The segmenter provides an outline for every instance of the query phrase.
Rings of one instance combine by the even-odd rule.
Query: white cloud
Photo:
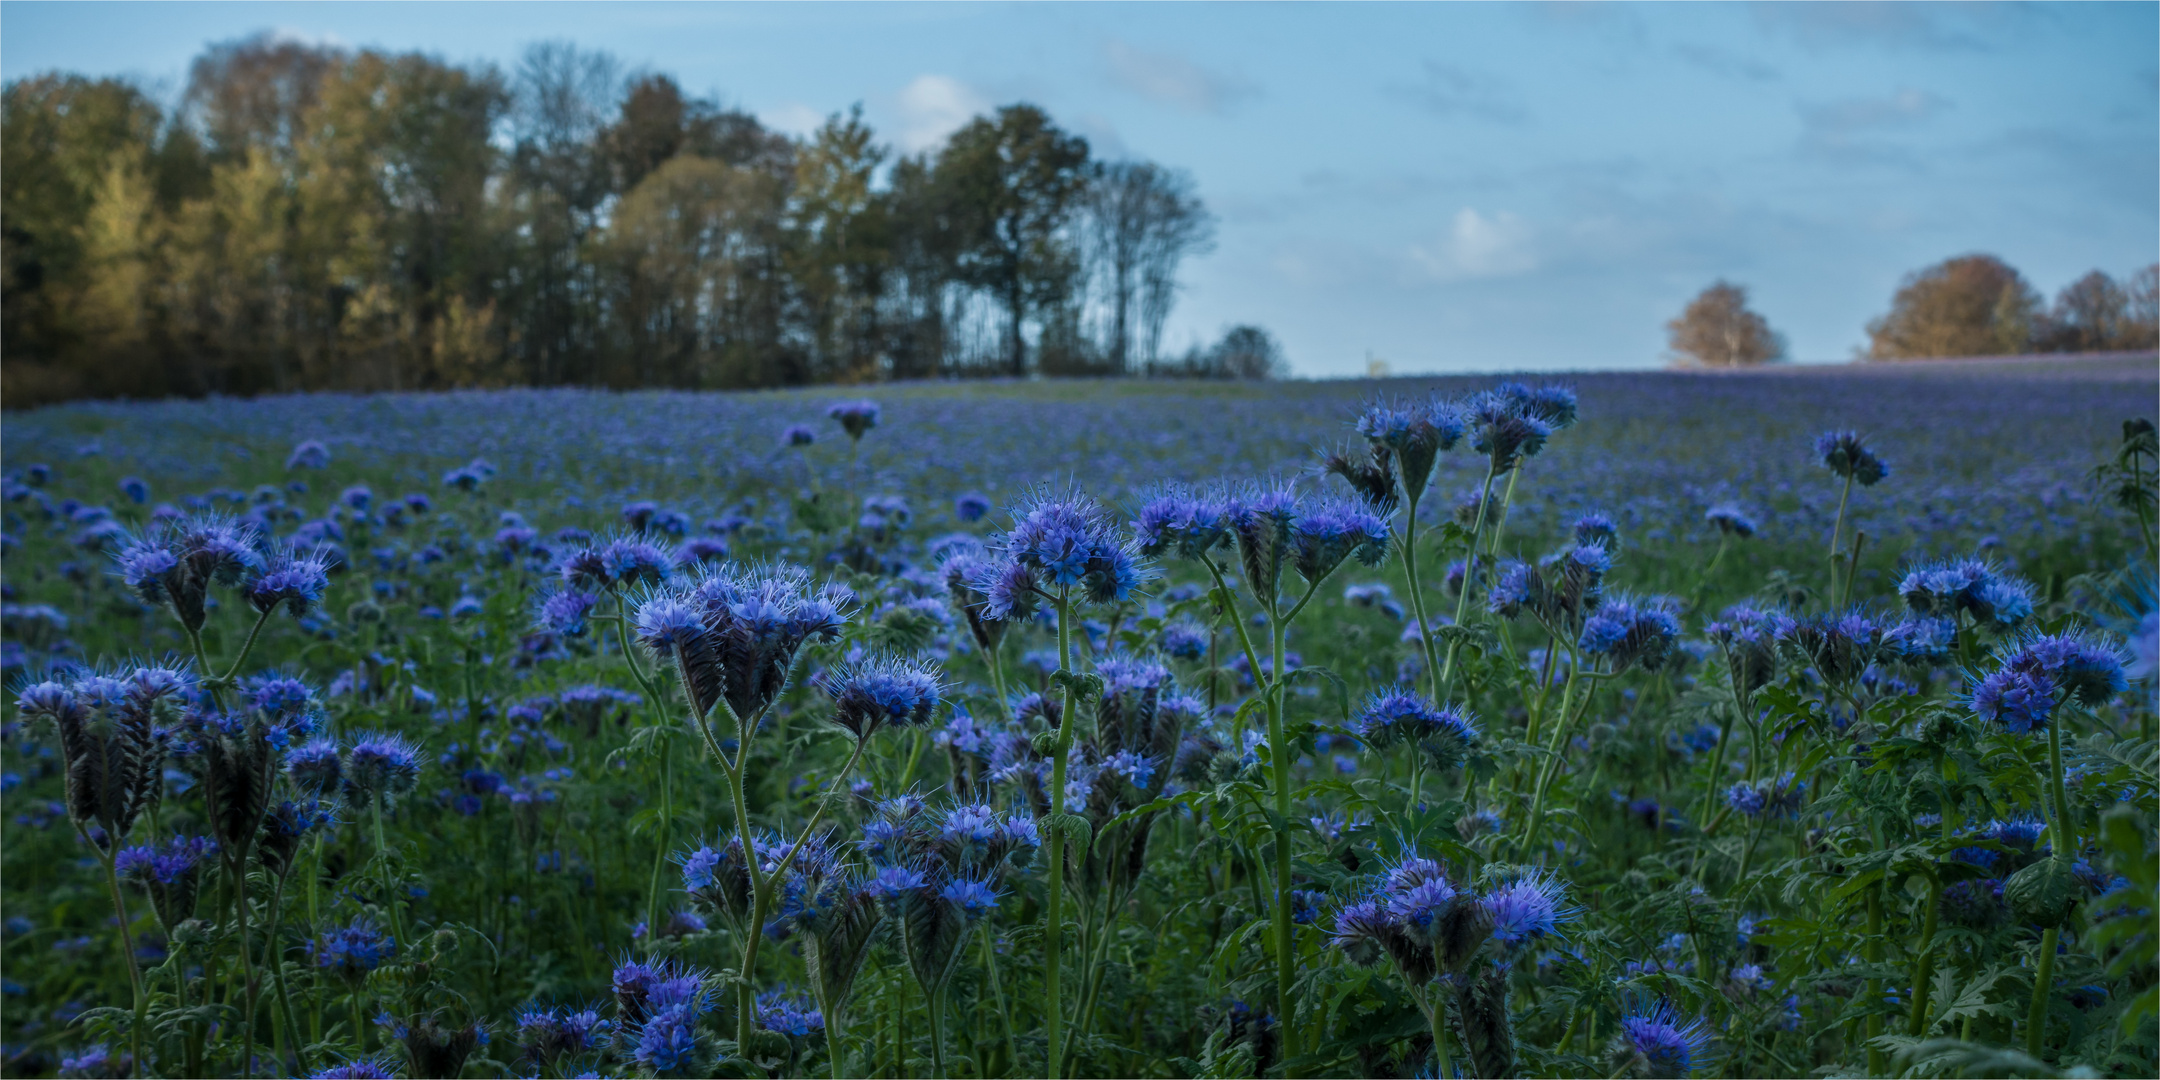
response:
[[[980,93],[956,79],[944,75],[926,74],[917,77],[905,86],[898,95],[900,122],[897,141],[903,153],[915,153],[934,148],[975,116],[988,111],[990,103]]]
[[[1179,56],[1141,49],[1115,37],[1105,42],[1102,52],[1114,84],[1150,100],[1195,112],[1220,113],[1258,91],[1247,81],[1213,72]]]
[[[800,102],[787,102],[761,113],[760,120],[767,127],[783,133],[799,137],[809,137],[824,125],[825,115],[808,105]]]
[[[1488,216],[1466,206],[1457,213],[1446,233],[1432,243],[1412,245],[1409,250],[1410,263],[1425,275],[1443,281],[1509,277],[1529,272],[1539,265],[1532,228],[1513,212],[1499,211]]]

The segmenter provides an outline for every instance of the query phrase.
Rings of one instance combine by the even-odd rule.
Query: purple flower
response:
[[[1621,1032],[1613,1047],[1614,1055],[1636,1075],[1663,1078],[1687,1077],[1704,1067],[1710,1058],[1711,1029],[1701,1017],[1686,1018],[1669,1002],[1661,1000],[1651,1003],[1637,998],[1628,1002],[1620,1022]]]
[[[1824,465],[1835,474],[1864,486],[1872,486],[1888,476],[1890,471],[1886,463],[1864,444],[1862,437],[1854,431],[1824,433],[1816,439],[1815,450]]]
[[[877,426],[880,415],[880,407],[874,402],[862,400],[834,404],[827,409],[828,417],[838,422],[849,437],[858,440],[869,430]]]
[[[927,724],[940,700],[942,688],[937,670],[926,664],[889,657],[874,657],[827,672],[818,683],[835,704],[830,721],[863,740],[884,726],[916,726]]]

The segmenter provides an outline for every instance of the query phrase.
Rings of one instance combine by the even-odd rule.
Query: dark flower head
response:
[[[1452,407],[1436,401],[1420,405],[1405,403],[1376,404],[1367,408],[1357,420],[1357,431],[1368,439],[1376,450],[1386,450],[1400,471],[1404,493],[1413,500],[1421,495],[1429,480],[1438,455],[1452,448],[1464,436],[1464,422]]]
[[[1542,417],[1524,412],[1528,400],[1497,391],[1478,395],[1467,403],[1464,410],[1473,449],[1488,456],[1491,470],[1495,475],[1507,473],[1517,467],[1523,459],[1538,454],[1554,430],[1553,424]]]
[[[954,506],[955,517],[962,522],[971,523],[979,521],[985,517],[993,507],[988,496],[975,492],[966,492],[957,497]]]
[[[1198,559],[1229,537],[1226,509],[1219,498],[1198,493],[1189,488],[1177,486],[1165,489],[1146,500],[1136,514],[1133,528],[1140,553],[1149,557],[1172,555]]]
[[[402,736],[388,733],[369,733],[357,737],[346,750],[342,765],[347,796],[355,803],[365,806],[377,797],[391,799],[411,791],[416,786],[421,765],[421,756],[416,747]]]
[[[1534,871],[1502,884],[1485,894],[1480,900],[1492,920],[1492,936],[1508,949],[1517,949],[1537,940],[1557,933],[1560,926],[1576,917],[1578,910],[1567,901],[1564,883],[1544,871]]]
[[[1476,744],[1480,733],[1474,721],[1456,705],[1437,707],[1416,691],[1400,687],[1371,694],[1352,720],[1351,729],[1363,741],[1377,749],[1407,744],[1425,755],[1436,769],[1447,770],[1459,766]]]
[[[1620,1023],[1621,1030],[1610,1051],[1616,1066],[1626,1075],[1644,1078],[1685,1078],[1705,1068],[1710,1060],[1712,1030],[1701,1017],[1686,1017],[1667,1000],[1650,1001],[1639,997],[1627,1002]]]
[[[1680,631],[1679,621],[1659,598],[1638,599],[1621,596],[1606,598],[1584,623],[1578,646],[1588,656],[1609,658],[1614,672],[1638,665],[1649,671],[1657,671],[1669,658]]]
[[[1572,528],[1575,544],[1596,546],[1609,554],[1619,551],[1620,543],[1616,524],[1610,516],[1601,512],[1592,512],[1583,515],[1576,520]]]
[[[1786,637],[1789,647],[1814,668],[1823,681],[1833,686],[1846,686],[1859,679],[1871,665],[1885,657],[1885,628],[1864,613],[1854,610],[1811,615],[1796,621]]]
[[[267,614],[282,604],[290,615],[296,618],[304,617],[319,602],[329,586],[328,564],[319,553],[280,554],[271,561],[268,568],[248,582],[244,590],[250,604],[258,613]]]
[[[1756,531],[1756,524],[1736,504],[1722,503],[1710,507],[1705,514],[1705,522],[1718,528],[1722,534],[1743,538],[1752,537]]]
[[[597,603],[597,597],[570,587],[561,590],[542,594],[535,606],[535,624],[539,629],[569,637],[582,637],[588,632],[588,616]]]
[[[328,466],[330,459],[330,452],[321,441],[309,440],[297,444],[285,463],[288,470],[303,468],[323,469]]]
[[[939,702],[942,689],[938,669],[928,664],[888,657],[874,657],[858,663],[845,665],[820,677],[818,684],[835,703],[830,721],[854,735],[858,740],[868,738],[883,726],[920,726],[928,724]]]
[[[362,917],[343,927],[330,930],[311,947],[315,967],[357,985],[370,972],[395,955],[399,944],[366,917]]]
[[[331,798],[343,788],[343,763],[338,745],[333,739],[319,738],[294,749],[286,755],[285,768],[287,775],[301,792],[315,798]]]
[[[1136,548],[1122,536],[1115,520],[1097,501],[1075,491],[1059,494],[1045,488],[1029,492],[1013,508],[1014,527],[993,543],[1005,562],[1024,568],[1039,589],[1076,591],[1076,598],[1099,604],[1125,600],[1148,575]],[[1015,595],[1016,580],[981,589],[990,599],[991,613],[1001,618],[1020,608],[1021,598]]]
[[[1241,565],[1251,591],[1264,604],[1272,604],[1278,590],[1281,571],[1290,554],[1294,525],[1301,511],[1295,493],[1286,483],[1253,483],[1245,486],[1227,501],[1225,515],[1237,547]]]
[[[782,445],[789,447],[798,447],[812,445],[816,440],[815,430],[807,425],[799,424],[795,424],[787,426],[782,435]]]
[[[1366,506],[1347,500],[1327,499],[1301,509],[1292,527],[1292,563],[1306,582],[1316,584],[1330,574],[1346,559],[1354,557],[1366,566],[1377,566],[1386,557],[1389,534],[1385,521]]]
[[[1390,462],[1391,452],[1384,447],[1375,445],[1367,453],[1353,447],[1344,447],[1321,454],[1321,470],[1341,477],[1361,501],[1375,513],[1384,516],[1392,514],[1400,500],[1395,473]]]
[[[1725,651],[1734,685],[1745,698],[1774,678],[1779,647],[1792,632],[1795,625],[1791,618],[1776,610],[1764,611],[1745,605],[1736,605],[1725,610],[1716,621],[1705,627],[1705,634]]]
[[[849,437],[858,440],[869,430],[877,426],[880,414],[880,407],[874,402],[865,400],[861,401],[836,403],[827,409],[828,417],[838,422]]]
[[[1825,432],[1817,439],[1815,449],[1823,464],[1838,476],[1846,478],[1863,486],[1872,486],[1888,476],[1890,467],[1866,446],[1857,432]]]

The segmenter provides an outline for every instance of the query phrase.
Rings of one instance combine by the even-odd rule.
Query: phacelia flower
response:
[[[1888,476],[1890,470],[1886,463],[1864,444],[1862,437],[1854,431],[1823,433],[1816,441],[1815,449],[1824,466],[1836,474],[1864,486],[1872,486]]]

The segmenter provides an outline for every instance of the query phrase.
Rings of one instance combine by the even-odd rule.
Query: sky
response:
[[[1664,323],[1713,280],[1738,282],[1802,363],[1849,359],[1907,272],[1977,250],[2002,256],[2048,295],[2095,267],[2121,278],[2160,258],[2160,4],[2058,4],[1348,4],[64,3],[0,1],[0,78],[52,70],[131,77],[172,99],[204,46],[265,31],[313,42],[424,53],[511,69],[527,44],[557,38],[604,51],[797,134],[857,102],[882,137],[903,153],[931,148],[972,115],[1015,101],[1035,102],[1106,158],[1143,158],[1188,170],[1219,220],[1215,250],[1189,263],[1167,343],[1179,349],[1246,322],[1269,329],[1301,376],[1363,375],[1374,358],[1394,373],[1655,367],[1667,362]]]

